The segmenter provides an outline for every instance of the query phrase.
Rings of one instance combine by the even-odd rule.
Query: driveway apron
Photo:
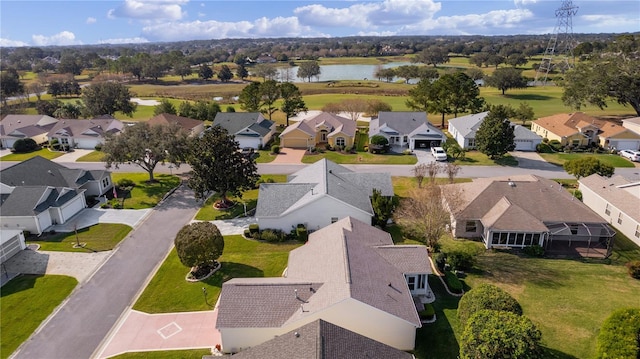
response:
[[[87,282],[78,286],[71,295],[45,323],[14,353],[16,358],[90,358],[106,337],[118,319],[130,305],[149,277],[161,262],[172,247],[174,238],[178,231],[193,218],[199,207],[192,194],[185,186],[181,186],[163,203],[156,207],[145,221],[125,239],[113,254]]]

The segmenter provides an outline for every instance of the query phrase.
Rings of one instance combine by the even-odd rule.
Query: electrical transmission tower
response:
[[[542,61],[536,73],[535,83],[545,85],[550,71],[557,70],[561,72],[565,71],[573,66],[573,51],[574,45],[572,19],[577,12],[578,7],[573,5],[572,0],[562,0],[561,5],[555,12],[557,22],[542,59]]]

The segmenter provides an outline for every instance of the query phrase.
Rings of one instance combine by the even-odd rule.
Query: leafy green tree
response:
[[[220,70],[217,75],[219,79],[223,82],[227,82],[233,78],[233,74],[230,69],[227,65],[222,65],[221,69]]]
[[[532,107],[526,102],[522,102],[519,106],[515,111],[514,117],[517,119],[521,120],[523,125],[525,125],[527,121],[532,121],[535,117],[534,111]]]
[[[460,339],[460,359],[491,358],[540,359],[542,347],[540,343],[542,335],[540,331],[527,317],[505,311],[479,310],[469,320]]]
[[[187,133],[176,124],[170,125],[158,125],[152,126],[145,122],[140,122],[128,127],[119,135],[108,135],[102,149],[107,168],[116,167],[121,164],[130,163],[136,164],[148,173],[150,182],[154,182],[154,170],[159,163],[163,164],[167,162],[179,167],[186,157],[187,151]]]
[[[216,225],[206,222],[195,222],[184,226],[177,234],[174,241],[176,251],[181,263],[188,267],[210,267],[214,266],[218,258],[222,255],[224,248],[224,238]]]
[[[480,97],[480,90],[475,81],[463,72],[458,72],[442,76],[438,81],[443,82],[444,90],[450,111],[456,118],[459,113],[468,112],[479,112],[485,104],[484,98]]]
[[[79,60],[77,56],[70,54],[64,55],[60,58],[60,62],[57,67],[57,72],[63,74],[79,75],[82,73],[83,67]]]
[[[461,299],[458,305],[457,315],[462,327],[465,327],[470,317],[475,313],[481,310],[508,311],[518,315],[522,315],[522,309],[519,303],[508,293],[502,289],[492,284],[480,284],[467,292]]]
[[[142,66],[142,70],[144,77],[153,78],[156,82],[159,77],[163,76],[167,69],[167,65],[163,63],[161,59],[157,56],[149,57],[148,61],[145,61]]]
[[[239,96],[239,103],[241,108],[247,112],[258,112],[261,107],[261,98],[260,83],[256,82],[252,82],[244,87]]]
[[[289,126],[289,118],[295,116],[301,112],[309,111],[302,97],[302,94],[298,87],[292,83],[288,82],[283,82],[279,87],[281,96],[283,101],[280,110],[285,114],[286,118],[286,125]]]
[[[240,151],[238,143],[225,129],[219,126],[213,126],[205,132],[203,136],[192,140],[189,146],[188,162],[192,169],[192,174],[189,179],[189,186],[195,193],[196,199],[206,198],[209,193],[215,191],[220,195],[220,201],[216,204],[224,208],[232,204],[226,196],[230,194],[240,197],[243,191],[253,189],[259,177],[255,160],[244,155]]]
[[[388,139],[385,136],[381,135],[375,135],[370,138],[369,142],[370,142],[369,148],[371,153],[380,152],[385,152],[389,143]]]
[[[186,76],[190,76],[193,72],[193,71],[189,63],[185,60],[180,60],[179,62],[175,64],[173,68],[173,72],[175,75],[180,76],[183,81]]]
[[[442,46],[433,45],[417,54],[414,61],[424,63],[428,65],[433,65],[434,69],[438,64],[441,64],[449,62],[448,50]]]
[[[8,97],[15,96],[24,93],[24,86],[20,80],[17,70],[11,68],[1,72],[0,78],[0,94],[2,98],[3,104],[6,105]]]
[[[39,149],[39,147],[37,143],[33,139],[29,138],[21,138],[17,140],[16,140],[13,145],[13,149],[15,153],[27,153],[32,152],[38,149]]]
[[[501,105],[491,106],[489,114],[485,118],[479,127],[476,133],[476,147],[478,151],[487,155],[492,159],[496,159],[501,157],[508,152],[515,149],[514,137],[514,130],[508,118],[512,116],[513,110],[507,106]]]
[[[194,118],[192,115],[194,111],[192,103],[189,101],[184,101],[179,105],[177,113],[179,116],[186,117]]]
[[[82,114],[83,110],[83,106],[81,102],[77,100],[75,104],[70,102],[61,103],[59,107],[54,111],[53,116],[57,118],[74,119],[78,119]]]
[[[119,111],[131,117],[136,109],[136,104],[130,101],[131,95],[128,88],[121,84],[113,82],[101,82],[92,84],[84,88],[82,92],[82,98],[85,108],[85,117],[93,117],[103,115],[112,115],[116,112]]]
[[[423,79],[418,82],[417,86],[408,91],[409,97],[405,102],[408,107],[414,110],[442,114],[442,120],[441,125],[444,129],[445,118],[445,114],[450,113],[450,109],[448,103],[446,89],[440,79],[434,82],[428,79]]]
[[[41,100],[36,102],[36,109],[37,113],[41,115],[45,115],[53,117],[56,110],[62,106],[62,102],[59,100],[55,99],[50,101],[45,101]]]
[[[243,65],[238,65],[238,67],[236,73],[237,77],[238,77],[243,80],[249,76],[249,74],[245,66]]]
[[[640,332],[640,308],[623,308],[615,311],[608,317],[602,325],[597,340],[597,352],[596,359],[621,358],[636,358],[640,357],[640,349],[638,336]]]
[[[159,115],[165,113],[170,114],[177,115],[177,111],[175,107],[170,101],[166,99],[162,99],[158,105],[154,106],[154,113],[153,111],[154,116]]]
[[[391,68],[384,68],[380,67],[375,73],[374,76],[379,79],[383,79],[387,82],[391,82],[394,78],[396,76],[396,72],[395,69]]]
[[[378,116],[379,112],[388,112],[392,111],[392,109],[391,105],[385,102],[376,99],[372,99],[372,100],[367,101],[367,107],[366,111],[368,115],[373,116]]]
[[[521,53],[515,53],[510,55],[505,59],[506,64],[510,65],[513,67],[515,67],[527,64],[527,59],[525,55]]]
[[[210,79],[214,76],[214,72],[212,68],[209,66],[204,64],[199,66],[198,73],[198,77],[206,81],[206,80]]]
[[[563,166],[567,173],[573,175],[578,179],[589,176],[595,173],[601,176],[610,177],[614,174],[615,168],[612,166],[601,161],[595,157],[589,156],[566,161]]]
[[[418,70],[418,77],[421,79],[425,79],[434,80],[439,78],[439,73],[436,68],[423,67],[419,67]]]
[[[297,73],[297,77],[304,78],[308,79],[308,82],[311,82],[311,78],[321,75],[321,69],[317,61],[313,60],[314,61],[309,61],[303,62],[299,65]]]
[[[373,220],[374,224],[380,226],[381,228],[385,228],[389,219],[391,218],[395,209],[397,205],[397,201],[396,197],[391,196],[383,196],[380,190],[374,188],[371,198],[372,207],[374,212],[374,216]]]
[[[397,76],[405,79],[405,83],[409,83],[410,80],[416,78],[420,77],[420,69],[418,66],[412,65],[403,65],[396,68],[395,69],[395,75]]]
[[[565,104],[578,110],[588,104],[596,106],[601,109],[606,108],[608,101],[615,101],[624,106],[630,105],[639,117],[640,115],[640,68],[640,57],[632,54],[618,53],[607,53],[594,56],[588,61],[577,64],[573,70],[568,71],[562,84],[564,91],[562,98]]]
[[[260,77],[265,81],[274,79],[277,73],[277,70],[275,66],[270,64],[259,64],[254,67],[253,72],[255,76]]]
[[[267,115],[270,121],[272,119],[272,115],[276,112],[278,108],[276,107],[275,103],[280,97],[280,88],[278,84],[275,80],[267,80],[262,82],[259,87],[261,112]]]
[[[500,68],[496,69],[492,75],[485,78],[485,81],[488,86],[495,87],[501,90],[503,95],[505,94],[506,90],[510,89],[519,88],[527,88],[527,83],[526,79],[522,75],[522,70],[514,68]]]

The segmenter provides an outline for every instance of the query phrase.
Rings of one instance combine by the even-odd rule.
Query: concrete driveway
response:
[[[535,152],[521,151],[513,151],[508,153],[517,160],[519,168],[532,169],[549,170],[558,169],[559,167],[548,162],[543,159],[539,154]]]
[[[302,149],[285,148],[280,148],[280,153],[276,157],[271,163],[274,164],[300,164],[302,159],[307,150]]]
[[[116,223],[128,225],[134,229],[138,227],[147,216],[151,213],[152,209],[142,209],[138,210],[128,209],[107,209],[87,208],[82,211],[63,224],[52,226],[51,229],[60,232],[72,232],[76,224],[78,229],[88,227],[100,223]]]

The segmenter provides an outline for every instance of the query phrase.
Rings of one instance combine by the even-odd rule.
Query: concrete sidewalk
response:
[[[115,223],[128,225],[134,229],[136,229],[152,211],[154,209],[142,209],[138,210],[128,209],[108,209],[86,208],[63,224],[53,226],[49,228],[59,232],[69,232],[73,231],[76,225],[78,229],[88,227],[100,223]]]
[[[232,235],[243,234],[244,230],[248,228],[251,223],[257,223],[255,217],[241,217],[243,218],[238,218],[226,220],[215,220],[210,222],[217,226],[220,231],[222,235]],[[193,220],[190,222],[202,222],[197,220]]]
[[[92,150],[80,149],[75,149],[71,152],[69,152],[52,160],[54,162],[60,162],[64,163],[71,162],[76,162],[79,158],[84,156],[94,151]]]

